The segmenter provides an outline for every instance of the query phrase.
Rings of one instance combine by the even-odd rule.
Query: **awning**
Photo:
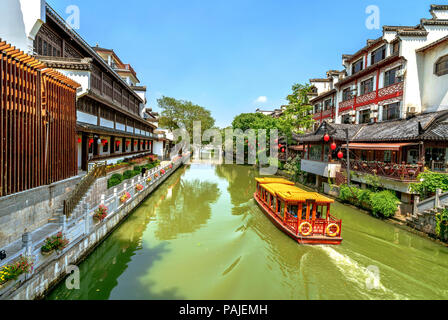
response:
[[[304,146],[302,145],[296,145],[294,146],[289,146],[289,149],[296,151],[304,151]]]
[[[379,151],[383,150],[390,151],[398,151],[402,148],[408,146],[420,145],[417,143],[350,143],[348,147],[352,150],[372,150]],[[343,144],[341,148],[347,148],[347,144]]]

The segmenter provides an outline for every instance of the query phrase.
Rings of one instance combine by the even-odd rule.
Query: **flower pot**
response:
[[[94,222],[97,223],[97,224],[102,222],[102,220],[97,217],[93,217]]]
[[[55,250],[53,248],[53,250],[46,252],[48,251],[45,251],[41,250],[41,254],[44,256],[49,256],[53,254]]]

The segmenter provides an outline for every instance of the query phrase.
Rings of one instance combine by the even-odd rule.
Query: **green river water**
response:
[[[271,299],[276,300],[301,299],[448,299],[448,248],[435,243],[338,203],[332,206],[332,214],[343,220],[343,244],[339,246],[300,246],[280,231],[262,214],[253,199],[255,171],[247,166],[192,164],[177,171],[155,192],[103,243],[80,266],[80,290],[67,290],[64,281],[50,293],[47,299],[213,299]],[[372,273],[377,268],[380,282],[373,282]]]

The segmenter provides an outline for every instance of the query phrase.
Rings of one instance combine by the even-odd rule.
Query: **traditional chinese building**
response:
[[[337,115],[337,92],[336,85],[343,76],[344,76],[345,72],[331,70],[327,72],[327,77],[320,79],[310,79],[310,83],[313,91],[310,95],[310,103],[313,107],[312,114],[315,121],[314,129],[318,128],[320,124],[324,121],[331,123],[335,122]]]
[[[82,86],[77,98],[77,139],[78,167],[83,170],[87,170],[89,162],[107,160],[112,161],[126,157],[152,152],[153,142],[156,138],[153,132],[156,127],[152,122],[148,121],[143,117],[146,101],[146,87],[140,86],[136,73],[130,65],[122,63],[114,51],[96,47],[92,48],[75,32],[65,24],[64,20],[50,7],[46,5],[45,23],[42,24],[34,39],[34,48],[35,56],[52,68],[79,82]]]
[[[338,91],[338,112],[337,123],[354,123],[359,124],[404,119],[409,116],[422,113],[440,110],[447,102],[443,100],[444,91],[434,92],[434,85],[446,88],[446,79],[442,78],[444,61],[443,57],[446,53],[441,52],[433,56],[424,53],[448,36],[448,5],[432,5],[430,11],[432,19],[422,19],[417,26],[384,26],[382,36],[374,40],[368,40],[365,46],[353,54],[343,55],[342,60],[347,76],[336,84]]]

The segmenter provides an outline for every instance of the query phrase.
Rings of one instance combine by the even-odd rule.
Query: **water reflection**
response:
[[[220,197],[220,192],[216,183],[195,179],[193,180],[183,180],[171,190],[172,196],[164,200],[159,209],[163,213],[158,216],[159,222],[155,234],[159,240],[171,240],[176,238],[181,234],[185,234],[192,233],[202,226],[206,224],[211,215],[211,205]]]

